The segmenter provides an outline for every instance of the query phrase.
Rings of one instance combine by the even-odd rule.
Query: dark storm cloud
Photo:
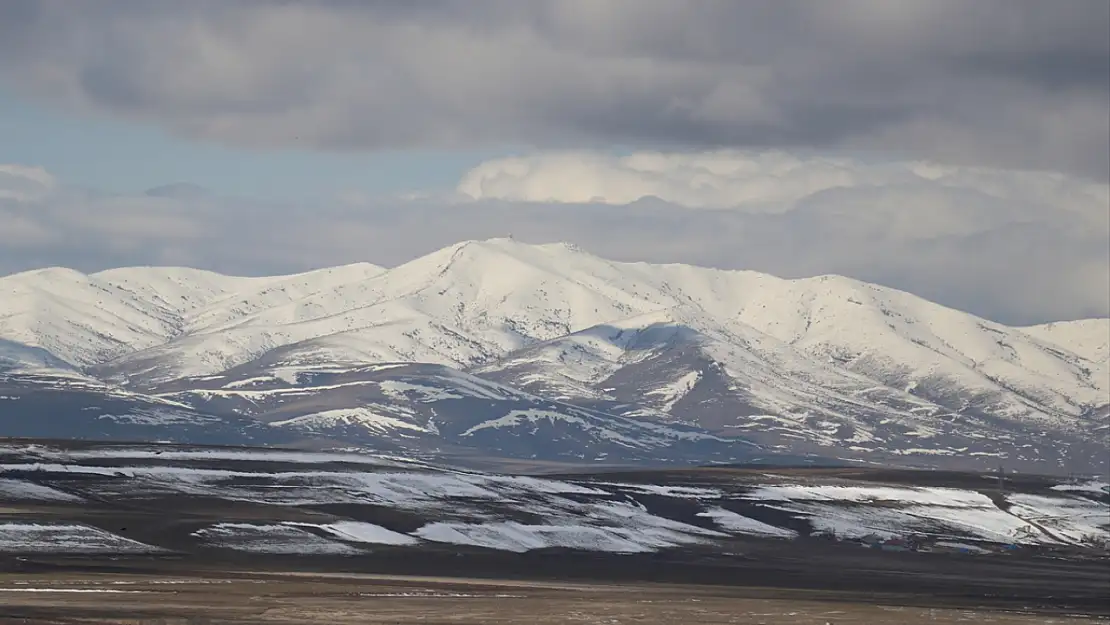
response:
[[[681,148],[776,146],[876,149],[955,162],[1064,170],[1106,180],[1110,166],[1110,4],[1102,0],[908,0],[770,1],[680,0],[492,0],[280,2],[68,2],[15,0],[0,4],[0,73],[15,87],[70,106],[159,123],[182,135],[269,148],[294,145],[329,149],[466,146],[503,143],[561,147],[666,146]]]

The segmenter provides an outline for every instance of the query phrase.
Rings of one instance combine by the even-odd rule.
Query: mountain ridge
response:
[[[1101,414],[1110,403],[1110,369],[1105,342],[1096,341],[1110,319],[1092,319],[1014,328],[936,304],[909,293],[835,275],[789,280],[755,272],[604,260],[567,244],[530,245],[507,239],[461,242],[390,269],[362,263],[285,276],[240,278],[185,268],[123,268],[88,274],[54,268],[0,277],[0,339],[26,348],[7,353],[39,354],[36,348],[83,374],[140,394],[182,393],[206,378],[241,370],[227,384],[249,384],[252,375],[296,387],[299,373],[379,363],[421,363],[458,369],[554,401],[614,416],[698,427],[713,435],[752,437],[772,449],[867,457],[920,451],[917,456],[999,455],[999,445],[1026,445],[1056,467],[1080,449],[1105,449]],[[355,415],[362,406],[320,398],[332,415]],[[322,421],[307,413],[274,420],[297,423]],[[414,419],[411,412],[380,415],[385,419]]]

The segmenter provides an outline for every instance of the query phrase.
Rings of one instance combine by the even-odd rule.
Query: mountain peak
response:
[[[75,281],[86,280],[90,277],[79,271],[70,268],[55,266],[29,270],[5,276],[0,276],[0,280],[18,282],[53,281],[65,281],[70,282]]]
[[[500,253],[517,254],[555,253],[568,252],[586,254],[580,247],[572,243],[559,241],[543,243],[529,243],[509,236],[484,239],[478,239],[463,241],[446,247],[431,254],[444,253],[455,253],[462,250],[477,250]]]
[[[565,243],[529,244],[510,237],[495,238],[463,241],[437,250],[393,268],[388,272],[398,277],[393,281],[417,286],[440,278],[449,273],[455,278],[465,281],[480,282],[493,288],[498,281],[516,282],[528,275],[559,273],[568,268],[568,263],[589,263],[604,264],[608,262],[583,252],[575,246]]]

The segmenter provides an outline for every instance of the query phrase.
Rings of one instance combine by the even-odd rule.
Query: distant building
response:
[[[885,551],[910,551],[915,549],[909,540],[901,538],[893,538],[882,542],[881,549]]]
[[[916,551],[925,543],[927,539],[924,535],[907,537],[886,537],[875,534],[869,534],[859,540],[866,546],[873,549],[880,549],[886,551]]]

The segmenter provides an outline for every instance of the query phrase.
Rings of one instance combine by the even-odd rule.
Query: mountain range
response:
[[[393,268],[356,264],[288,276],[236,277],[187,268],[133,267],[88,274],[56,267],[0,277],[0,435],[364,447],[440,457],[612,462],[856,462],[970,468],[1005,467],[1046,472],[1107,472],[1110,450],[1110,319],[1092,319],[1025,327],[1009,327],[900,291],[839,276],[787,280],[756,272],[604,260],[567,244],[530,245],[509,239],[462,242]]]

